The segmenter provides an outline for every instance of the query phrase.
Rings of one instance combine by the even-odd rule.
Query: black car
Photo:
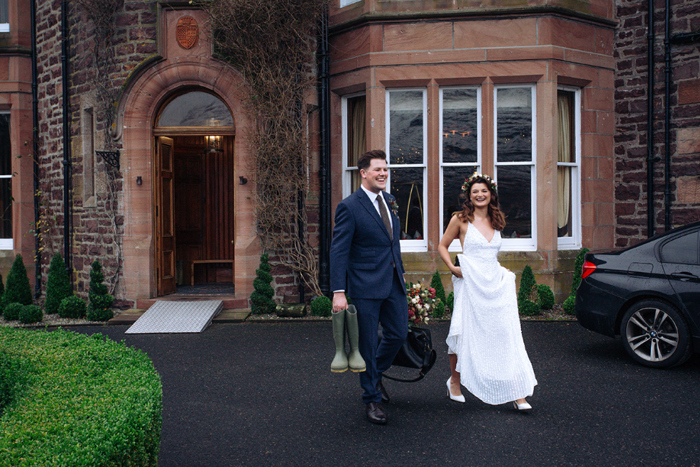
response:
[[[587,329],[613,337],[620,335],[625,349],[635,361],[647,366],[661,368],[682,364],[694,350],[700,351],[700,221],[660,234],[637,245],[620,251],[587,253],[583,264],[582,279],[576,293],[575,309],[578,321]]]

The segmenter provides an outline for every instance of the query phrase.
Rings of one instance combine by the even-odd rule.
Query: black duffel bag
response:
[[[383,377],[391,380],[403,382],[417,382],[424,378],[436,361],[436,353],[432,346],[431,333],[427,328],[413,327],[409,327],[407,337],[399,351],[392,362],[392,366],[420,369],[419,375],[413,379],[403,379],[390,376],[383,374]]]

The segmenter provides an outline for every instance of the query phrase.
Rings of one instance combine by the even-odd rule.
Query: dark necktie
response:
[[[379,208],[382,220],[389,234],[391,240],[393,240],[393,234],[389,217],[388,211],[385,204],[381,198],[382,196],[381,194],[377,196],[377,201],[379,205]]]

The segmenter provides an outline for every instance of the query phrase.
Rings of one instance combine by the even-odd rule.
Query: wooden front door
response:
[[[159,137],[156,142],[155,185],[155,195],[156,257],[156,283],[158,296],[167,295],[176,291],[175,233],[174,216],[174,148],[173,139],[165,137]]]

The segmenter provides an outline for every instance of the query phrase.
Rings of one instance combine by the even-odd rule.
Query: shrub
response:
[[[68,297],[63,299],[60,304],[58,309],[58,313],[60,317],[65,318],[84,318],[86,311],[86,305],[84,300],[74,295]]]
[[[529,299],[519,302],[518,306],[520,314],[527,316],[532,316],[539,315],[541,311],[541,307],[540,307],[539,303],[533,301]]]
[[[542,310],[551,310],[554,305],[555,301],[554,294],[552,290],[548,285],[544,284],[537,284],[538,301],[540,306]]]
[[[534,275],[530,266],[526,264],[521,277],[520,286],[517,299],[519,312],[521,315],[531,316],[540,314],[541,308],[539,302],[538,291]]]
[[[519,302],[530,299],[534,288],[536,286],[536,282],[533,271],[529,265],[526,265],[521,276],[520,285],[517,298]]]
[[[564,302],[563,304],[563,308],[566,314],[573,315],[575,315],[575,297],[574,295],[570,295]]]
[[[452,290],[448,295],[446,305],[450,310],[451,312],[454,308],[454,293]]]
[[[438,319],[443,318],[445,313],[445,304],[442,300],[438,302],[437,302],[433,311],[432,316],[433,318]]]
[[[88,295],[89,301],[87,308],[87,319],[93,321],[107,321],[115,315],[111,309],[114,299],[108,292],[107,286],[103,284],[104,276],[102,272],[102,267],[96,259],[92,264],[90,275],[89,291]]]
[[[572,297],[576,292],[581,281],[582,267],[584,262],[585,254],[590,250],[586,248],[582,248],[579,252],[576,258],[575,263],[572,284],[571,293]]]
[[[162,388],[160,379],[152,363],[145,353],[106,339],[100,333],[91,337],[62,330],[47,332],[0,327],[0,355],[5,354],[13,365],[21,364],[19,377],[26,377],[25,391],[15,395],[14,400],[5,407],[0,434],[0,465],[63,465],[78,466],[133,465],[156,466],[158,457],[162,419]]]
[[[23,304],[15,302],[6,305],[3,314],[4,318],[9,321],[14,320],[18,320],[20,312],[24,306]]]
[[[254,290],[250,297],[251,307],[252,314],[262,314],[273,313],[275,310],[275,303],[272,299],[274,291],[270,284],[273,280],[267,254],[262,254],[260,260],[260,265],[256,272],[257,276],[253,283]]]
[[[26,305],[19,311],[19,322],[26,324],[36,323],[42,321],[43,317],[43,311],[39,306],[35,305]]]
[[[22,368],[22,362],[11,358],[6,352],[0,351],[0,417],[4,410],[4,408],[14,401],[21,392],[24,387],[26,378],[22,373],[27,370]]]
[[[10,271],[7,277],[7,281],[2,300],[4,304],[16,303],[20,303],[24,305],[28,305],[32,304],[32,295],[28,277],[23,261],[22,256],[18,254],[15,258]]]
[[[310,305],[311,311],[311,316],[330,317],[332,312],[332,302],[329,297],[324,296],[320,296],[313,299]]]
[[[445,290],[442,282],[441,277],[438,271],[434,272],[431,282],[430,287],[435,289],[436,293],[436,297],[440,299],[444,304],[446,300]]]
[[[66,266],[60,253],[56,253],[52,259],[49,268],[46,290],[46,299],[44,305],[47,314],[56,314],[63,299],[73,295],[69,275],[66,270]]]

